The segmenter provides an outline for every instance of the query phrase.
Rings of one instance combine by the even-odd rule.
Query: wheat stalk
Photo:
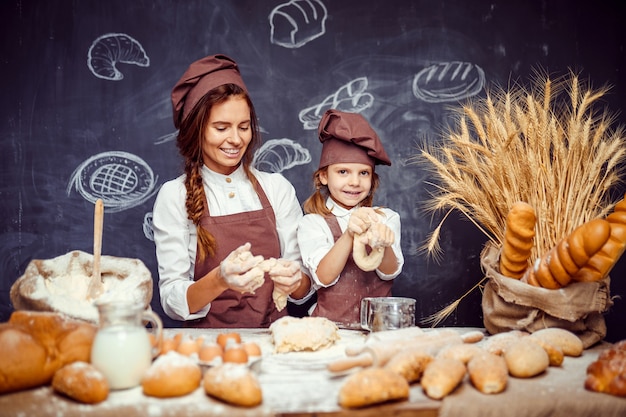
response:
[[[443,256],[438,240],[441,227],[452,211],[459,211],[471,221],[498,247],[504,239],[505,220],[510,207],[517,201],[525,201],[535,208],[537,219],[535,242],[531,256],[531,262],[544,254],[576,227],[591,219],[605,216],[614,205],[609,199],[609,191],[619,182],[624,156],[624,128],[609,129],[615,118],[606,109],[600,113],[592,107],[608,92],[608,86],[594,90],[571,71],[568,76],[553,81],[546,75],[537,74],[528,90],[517,84],[507,90],[497,88],[487,92],[485,99],[475,99],[457,109],[457,128],[450,128],[439,145],[424,145],[414,161],[426,161],[436,180],[430,200],[425,203],[425,210],[433,212],[442,211],[446,213],[421,249],[438,260]],[[429,318],[437,324],[454,310],[465,294],[440,312]]]

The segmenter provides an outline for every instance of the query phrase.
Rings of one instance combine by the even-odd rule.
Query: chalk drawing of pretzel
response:
[[[143,67],[147,67],[151,64],[149,58],[141,45],[138,41],[126,34],[120,33],[110,33],[101,36],[96,39],[89,48],[87,64],[90,70],[96,77],[109,80],[118,81],[124,78],[123,74],[116,68],[116,63],[133,64]]]

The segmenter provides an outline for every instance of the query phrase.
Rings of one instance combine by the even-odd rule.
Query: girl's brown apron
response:
[[[393,282],[380,279],[375,271],[366,272],[358,268],[350,254],[338,281],[330,287],[322,287],[317,290],[317,305],[311,316],[321,316],[338,323],[341,327],[352,328],[360,328],[360,302],[363,297],[383,297],[390,296]],[[325,216],[325,218],[335,241],[343,234],[335,215]]]
[[[255,188],[262,204],[262,209],[253,211],[221,216],[209,216],[208,203],[199,223],[214,236],[218,244],[215,256],[207,258],[200,263],[196,257],[194,276],[196,280],[202,277],[214,268],[234,250],[246,242],[251,242],[251,250],[254,255],[261,255],[265,258],[273,257],[278,259],[281,255],[279,238],[277,233],[275,215],[267,197],[261,186],[257,183]],[[264,284],[252,294],[248,293],[242,294],[229,288],[211,302],[209,314],[204,318],[186,322],[187,327],[236,328],[255,328],[266,327],[279,318],[286,315],[286,309],[280,312],[276,309],[272,298],[273,281],[266,279]]]

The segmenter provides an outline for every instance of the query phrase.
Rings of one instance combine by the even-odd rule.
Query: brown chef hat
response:
[[[179,128],[181,123],[188,115],[201,98],[212,89],[221,85],[230,83],[235,84],[247,90],[239,72],[238,67],[235,61],[226,55],[219,54],[205,57],[192,63],[174,87],[171,94],[174,123],[175,127]]]
[[[331,108],[323,115],[318,128],[319,139],[323,146],[318,169],[337,163],[363,163],[373,167],[377,164],[391,165],[391,161],[386,153],[378,136],[361,114],[342,112]]]

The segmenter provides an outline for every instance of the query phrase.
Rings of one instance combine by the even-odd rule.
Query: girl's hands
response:
[[[347,230],[352,237],[355,234],[361,234],[367,231],[373,223],[379,222],[380,218],[373,208],[369,207],[360,207],[353,212],[350,217],[348,224]]]

